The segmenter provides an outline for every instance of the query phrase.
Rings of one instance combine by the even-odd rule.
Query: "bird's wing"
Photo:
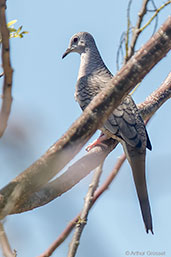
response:
[[[143,148],[147,147],[151,150],[151,145],[145,127],[144,123],[134,102],[131,96],[127,96],[121,103],[113,112],[103,126],[107,130],[112,134],[116,136],[124,141],[133,147],[139,147],[144,146]],[[84,110],[94,97],[96,95],[102,90],[104,89],[112,77],[111,73],[110,73],[104,69],[103,74],[101,70],[101,76],[97,73],[96,75],[92,74],[82,77],[77,81],[75,98],[79,103],[81,108]]]
[[[133,147],[141,147],[143,144],[145,148],[146,146],[151,149],[151,145],[149,139],[147,136],[147,134],[144,123],[135,104],[133,100],[130,96],[129,96],[124,99],[124,100],[113,112],[105,123],[104,128],[108,130],[112,133],[116,135],[120,138],[124,140],[125,142]],[[147,139],[148,138],[148,145],[147,143]]]

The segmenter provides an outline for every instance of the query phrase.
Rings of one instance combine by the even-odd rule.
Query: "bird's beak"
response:
[[[67,49],[63,55],[62,54],[62,59],[68,55],[69,53],[73,51],[73,49],[71,48],[67,48]]]

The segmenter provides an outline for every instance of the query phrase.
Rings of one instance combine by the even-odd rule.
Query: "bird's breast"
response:
[[[92,89],[89,83],[88,82],[88,78],[89,77],[85,76],[83,77],[82,77],[77,81],[75,94],[75,98],[78,103],[79,103],[80,107],[84,110],[86,107],[91,101],[94,97],[95,96],[95,92]]]

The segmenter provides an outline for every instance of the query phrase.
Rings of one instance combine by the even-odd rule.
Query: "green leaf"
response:
[[[30,32],[26,31],[23,31],[22,34],[28,34]]]
[[[18,31],[14,28],[9,28],[9,31],[11,32],[15,32]]]
[[[13,20],[7,23],[7,27],[9,27],[16,23],[17,21],[18,20]]]
[[[17,29],[17,33],[19,33],[21,30],[23,26],[21,26]]]
[[[9,38],[23,38],[24,36],[24,34],[28,34],[30,32],[26,31],[22,31],[23,26],[21,26],[17,29],[13,28],[15,27],[11,25],[14,25],[17,21],[18,20],[13,20],[11,21],[7,24],[9,32],[10,32]]]

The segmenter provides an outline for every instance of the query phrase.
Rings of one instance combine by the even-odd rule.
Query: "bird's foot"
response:
[[[102,141],[104,141],[108,139],[107,135],[106,135],[102,133],[101,134],[95,141],[94,141],[86,147],[86,151],[88,152],[93,148],[98,145],[102,145],[102,146],[106,147],[106,143],[105,145]]]

